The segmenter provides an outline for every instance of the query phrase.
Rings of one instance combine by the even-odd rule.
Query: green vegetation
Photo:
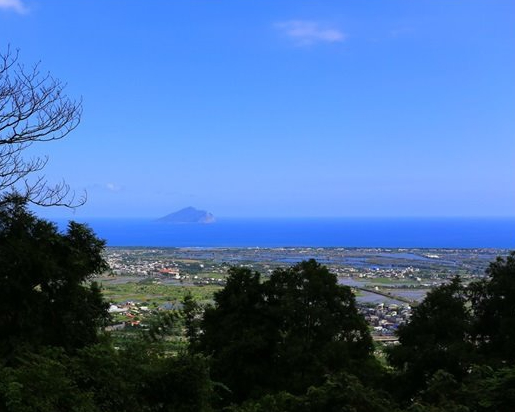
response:
[[[260,274],[245,268],[231,268],[226,287],[215,294],[215,306],[206,309],[202,321],[198,325],[202,333],[194,332],[194,336],[190,336],[192,352],[207,355],[212,359],[213,378],[231,389],[231,395],[223,398],[227,401],[242,401],[248,398],[283,390],[301,393],[311,385],[323,383],[324,376],[343,370],[352,370],[356,364],[371,361],[372,341],[364,318],[358,314],[354,297],[349,287],[337,285],[337,277],[313,260],[303,262],[288,269],[276,269],[267,281],[262,282]]]
[[[419,282],[407,279],[388,278],[380,277],[375,277],[377,278],[370,279],[367,284],[368,285],[374,285],[379,284],[377,285],[387,286],[391,285],[396,286],[403,285],[401,286],[408,285],[417,285],[421,283]]]
[[[221,289],[221,286],[211,285],[200,286],[186,285],[170,285],[162,284],[130,283],[118,284],[102,282],[102,292],[106,300],[115,303],[124,303],[128,301],[147,302],[151,302],[160,305],[166,303],[180,303],[187,294],[191,294],[196,300],[205,303],[212,302],[213,296],[215,292]]]
[[[90,229],[85,226],[71,222],[66,233],[60,234],[55,225],[37,218],[26,210],[25,200],[17,196],[8,196],[0,204],[0,331],[0,356],[3,364],[10,365],[16,362],[19,351],[27,349],[36,350],[47,345],[63,347],[67,352],[98,342],[97,329],[107,323],[107,305],[103,300],[98,286],[95,282],[85,285],[85,280],[93,274],[103,272],[107,268],[101,254],[105,243],[96,238]]]
[[[104,245],[87,227],[71,222],[66,233],[61,234],[53,224],[37,218],[27,211],[24,199],[12,195],[0,202],[0,327],[0,403],[2,411],[15,412],[75,412],[126,411],[210,411],[211,382],[207,360],[200,356],[190,356],[184,351],[170,350],[170,336],[176,336],[180,327],[180,317],[175,313],[161,314],[148,320],[148,327],[138,331],[117,350],[111,337],[100,332],[108,319],[108,305],[102,298],[99,287],[88,278],[107,269],[101,253]]]

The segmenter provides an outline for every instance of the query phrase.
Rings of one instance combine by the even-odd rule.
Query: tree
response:
[[[241,405],[228,408],[230,412],[342,412],[395,412],[399,410],[386,393],[374,390],[366,386],[355,376],[345,373],[329,377],[323,385],[309,387],[305,394],[295,396],[287,392],[267,395],[258,400],[249,400]]]
[[[466,291],[458,276],[451,283],[440,286],[431,291],[420,305],[414,308],[410,322],[400,327],[398,333],[400,345],[392,347],[388,354],[390,363],[404,373],[404,383],[400,386],[409,396],[415,391],[424,387],[435,372],[441,369],[451,374],[458,379],[462,378],[473,361],[474,346],[470,338],[472,316],[467,303]]]
[[[250,397],[258,397],[264,394],[284,390],[297,394],[303,393],[308,386],[322,384],[327,374],[334,374],[370,357],[372,342],[364,318],[358,314],[353,295],[348,287],[338,285],[336,276],[312,259],[287,269],[276,269],[268,281],[261,282],[260,274],[245,268],[232,268],[225,288],[215,295],[215,307],[206,309],[202,322],[198,344],[193,348],[213,358],[212,369],[214,381],[222,381],[232,392],[232,400],[241,401]]]
[[[210,405],[212,396],[212,383],[209,376],[209,369],[206,360],[201,356],[192,356],[183,354],[173,357],[163,357],[154,361],[145,380],[145,386],[142,394],[146,404],[152,411],[167,412],[207,412],[212,410]]]
[[[321,384],[325,376],[349,368],[354,363],[360,363],[369,358],[372,351],[372,340],[365,320],[357,311],[354,295],[349,287],[338,285],[336,275],[330,273],[328,269],[312,259],[286,269],[278,269],[270,276],[270,280],[264,284],[266,300],[270,309],[270,314],[277,329],[278,337],[276,344],[276,364],[277,374],[282,380],[280,386],[297,393],[314,384]]]
[[[215,294],[215,307],[206,308],[200,327],[201,333],[197,335],[198,339],[191,348],[195,352],[199,352],[211,357],[213,379],[222,383],[228,387],[232,393],[231,399],[240,401],[248,397],[261,395],[274,379],[271,371],[271,365],[275,334],[274,328],[269,321],[264,300],[263,290],[259,273],[251,271],[247,268],[230,268],[225,288]],[[227,391],[222,392],[221,397],[228,397]]]
[[[463,395],[463,399],[471,399],[471,394],[478,393],[480,398],[477,403],[507,404],[513,397],[513,392],[504,392],[505,396],[493,397],[486,393],[484,388],[490,385],[488,378],[474,376],[473,370],[489,370],[502,377],[498,382],[512,382],[515,362],[515,252],[511,252],[506,258],[499,257],[496,261],[491,263],[486,272],[488,277],[471,283],[465,287],[457,277],[449,284],[439,286],[429,293],[421,304],[414,309],[412,317],[409,323],[399,328],[398,333],[400,345],[390,348],[388,355],[389,362],[400,371],[399,382],[396,386],[403,389],[405,399],[410,398],[418,392],[425,402],[442,405],[443,410],[452,410],[447,401],[458,396],[443,393],[441,388],[457,390],[458,386],[465,385],[470,393]],[[482,397],[487,395],[493,399],[483,401]],[[502,369],[511,371],[502,376]],[[480,387],[471,390],[477,383]],[[443,399],[438,399],[438,393]]]
[[[2,412],[26,412],[30,411],[47,412],[93,412],[108,411],[131,412],[207,412],[212,410],[210,406],[212,387],[206,360],[200,356],[181,354],[174,356],[148,351],[148,341],[136,339],[129,347],[116,349],[107,341],[85,347],[72,354],[67,353],[61,348],[47,347],[37,353],[25,352],[15,367],[0,367],[0,403]]]
[[[182,302],[183,306],[182,312],[184,317],[185,334],[188,339],[190,347],[192,347],[198,344],[200,338],[201,328],[200,330],[203,310],[201,306],[193,297],[189,291],[184,297]]]
[[[44,345],[59,346],[71,351],[97,341],[98,328],[104,324],[108,316],[107,303],[103,301],[99,287],[96,283],[86,284],[91,275],[102,272],[108,267],[102,255],[104,242],[96,237],[90,229],[83,225],[71,222],[66,233],[60,233],[55,225],[37,218],[26,209],[25,199],[10,196],[0,203],[0,359],[9,363],[16,351],[22,348],[35,349]]]
[[[46,412],[60,412],[77,411],[100,412],[101,410],[94,405],[92,394],[81,390],[76,383],[70,373],[70,358],[61,350],[55,348],[46,350],[39,354],[31,353],[25,354],[22,362],[16,368],[10,367],[0,367],[0,403],[4,412],[27,412],[31,411]]]
[[[43,176],[33,176],[45,167],[48,159],[39,157],[27,159],[23,155],[27,148],[36,143],[62,139],[78,126],[80,120],[82,108],[80,103],[69,99],[64,92],[65,84],[49,75],[41,73],[39,63],[28,69],[18,62],[18,52],[13,52],[9,48],[5,54],[0,54],[0,193],[14,192],[27,201],[39,205],[55,205],[76,206],[84,203],[85,199],[76,199],[68,185],[63,182],[50,186]]]
[[[512,251],[506,258],[498,257],[496,261],[491,263],[487,271],[488,278],[471,284],[469,288],[469,294],[475,317],[473,333],[481,354],[485,357],[488,362],[496,365],[515,364],[515,251]]]

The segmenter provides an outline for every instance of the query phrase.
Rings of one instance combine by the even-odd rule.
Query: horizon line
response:
[[[266,219],[273,220],[287,220],[318,219],[322,220],[339,219],[355,219],[359,220],[366,219],[370,219],[374,220],[381,219],[465,219],[515,219],[515,215],[396,215],[392,216],[386,215],[344,215],[342,216],[214,216],[215,223],[219,220],[262,220]],[[107,219],[118,220],[129,219],[152,220],[158,220],[163,216],[148,216],[68,216],[38,216],[44,219],[74,220],[74,218],[79,219]]]

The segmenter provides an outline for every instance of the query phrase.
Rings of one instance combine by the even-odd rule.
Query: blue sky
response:
[[[74,212],[63,209],[42,210],[43,215],[67,217],[160,216],[191,204],[220,216],[250,217],[355,216],[515,216],[515,2],[509,0],[413,1],[209,0],[174,1],[112,0],[0,0],[0,51],[9,45],[20,50],[20,60],[28,65],[41,60],[41,67],[67,83],[68,95],[83,99],[83,123],[65,140],[32,147],[32,154],[49,155],[50,161],[45,171],[51,182],[63,179],[79,192],[87,190],[88,203]]]

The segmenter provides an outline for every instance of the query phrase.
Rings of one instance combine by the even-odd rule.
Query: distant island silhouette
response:
[[[195,208],[190,206],[169,214],[156,220],[159,222],[180,224],[185,223],[200,223],[205,224],[214,223],[215,219],[214,215],[208,212],[203,210],[199,210]]]

